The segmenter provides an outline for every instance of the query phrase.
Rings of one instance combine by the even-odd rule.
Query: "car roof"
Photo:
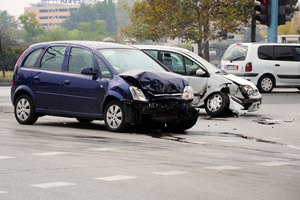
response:
[[[135,49],[135,48],[128,46],[120,44],[107,42],[91,41],[79,41],[73,40],[75,41],[55,41],[39,43],[32,45],[33,46],[53,45],[65,44],[70,45],[76,45],[83,46],[94,49],[111,49],[115,48],[122,49]]]
[[[150,50],[157,50],[170,51],[174,51],[184,53],[191,52],[188,50],[183,48],[177,47],[168,46],[156,45],[133,45],[133,47],[135,47],[139,49]]]
[[[300,44],[296,43],[233,43],[235,44],[231,44],[230,46],[239,45],[245,45],[249,46],[254,45],[252,46],[258,45],[256,46],[265,45],[270,45],[283,46],[287,46],[294,45],[299,46]]]

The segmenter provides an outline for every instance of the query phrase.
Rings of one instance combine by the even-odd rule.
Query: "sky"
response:
[[[6,10],[9,14],[15,16],[17,18],[22,14],[24,13],[24,7],[28,7],[31,5],[29,4],[34,4],[38,2],[40,2],[40,0],[0,0],[0,10],[2,11]],[[299,5],[300,0],[298,2]]]
[[[40,1],[41,0],[0,0],[0,10],[2,11],[6,10],[9,14],[15,16],[17,18],[22,14],[24,13],[24,7],[29,7],[32,3],[34,4]]]

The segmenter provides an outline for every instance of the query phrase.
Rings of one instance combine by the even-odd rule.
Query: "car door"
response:
[[[294,46],[294,47],[296,54],[296,55],[298,59],[298,80],[297,85],[300,85],[300,46]]]
[[[283,45],[281,46],[274,46],[274,70],[276,75],[278,79],[281,83],[291,85],[295,85],[298,83],[299,71],[299,63],[298,59],[295,54],[292,46],[287,46]]]
[[[37,100],[36,108],[44,110],[54,110],[59,111],[61,108],[61,100],[62,78],[62,68],[65,61],[66,55],[66,46],[51,46],[47,48],[42,57],[39,64],[39,68],[33,69],[32,73],[33,81],[33,90],[36,96]]]
[[[106,92],[107,83],[99,78],[99,71],[95,64],[95,60],[92,52],[87,49],[80,47],[70,47],[68,63],[67,68],[67,73],[63,75],[62,98],[62,110],[73,113],[74,116],[76,113],[96,115],[100,112],[100,104]],[[81,74],[82,68],[92,68],[96,75]]]
[[[197,69],[201,68],[198,64],[194,62],[189,58],[185,56],[178,53],[166,51],[161,51],[160,54],[160,61],[172,71],[176,73],[180,74],[184,76],[186,80],[188,80],[194,91],[195,98],[193,102],[193,104],[197,104],[206,91],[208,79],[209,78],[205,77],[197,76],[196,73]]]

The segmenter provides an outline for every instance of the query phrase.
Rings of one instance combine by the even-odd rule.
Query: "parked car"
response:
[[[300,91],[300,44],[259,43],[242,43],[240,44],[234,44],[230,45],[224,54],[221,63],[221,68],[230,73],[244,78],[257,85],[260,92],[271,92],[274,87],[297,87]]]
[[[124,131],[131,123],[152,122],[155,126],[159,125],[170,130],[181,131],[191,128],[198,120],[198,111],[189,105],[193,98],[193,90],[186,80],[180,76],[170,72],[163,66],[141,51],[134,48],[118,44],[82,41],[61,41],[35,44],[29,47],[21,56],[15,66],[11,91],[11,99],[14,106],[15,119],[21,124],[34,124],[39,117],[45,115],[51,115],[69,117],[75,117],[79,122],[86,123],[96,120],[105,120],[105,127],[111,131]]]
[[[258,90],[254,84],[246,80],[227,73],[222,70],[220,70],[199,56],[188,50],[181,48],[163,46],[141,45],[137,45],[135,46],[161,62],[172,71],[185,77],[190,83],[194,90],[194,99],[192,103],[194,107],[202,108],[204,107],[207,113],[212,116],[225,116],[229,111],[238,112],[241,110],[247,110],[250,112],[259,110],[262,98]]]

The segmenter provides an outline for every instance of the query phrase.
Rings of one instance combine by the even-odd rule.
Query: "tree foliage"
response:
[[[6,67],[11,65],[10,59],[11,61],[11,50],[10,46],[14,45],[17,34],[17,29],[18,27],[17,22],[14,17],[8,14],[7,11],[0,11],[0,67],[2,70],[4,78],[5,76],[5,70],[9,69]]]
[[[23,32],[22,34],[25,41],[30,44],[31,43],[37,42],[37,36],[44,33],[45,31],[40,25],[38,22],[34,13],[25,13],[19,17],[19,19],[23,27]]]
[[[83,22],[90,23],[94,26],[98,24],[94,24],[99,20],[102,20],[106,22],[106,31],[112,33],[116,32],[116,15],[115,6],[112,0],[105,0],[102,2],[97,2],[94,6],[82,4],[81,5],[78,11],[75,11],[71,12],[70,16],[62,23],[62,27],[67,29],[70,30],[78,29],[79,28],[79,24]]]
[[[190,41],[198,44],[198,51],[200,56],[204,56],[205,60],[209,58],[209,52],[208,41],[212,39],[226,38],[229,33],[236,33],[240,31],[244,25],[248,23],[252,13],[253,7],[253,0],[247,0],[234,1],[230,0],[163,0],[159,1],[147,0],[141,0],[135,2],[131,9],[130,18],[132,24],[121,31],[131,37],[135,37],[139,42],[148,39],[156,41],[162,38],[166,39],[179,37],[184,41]]]

